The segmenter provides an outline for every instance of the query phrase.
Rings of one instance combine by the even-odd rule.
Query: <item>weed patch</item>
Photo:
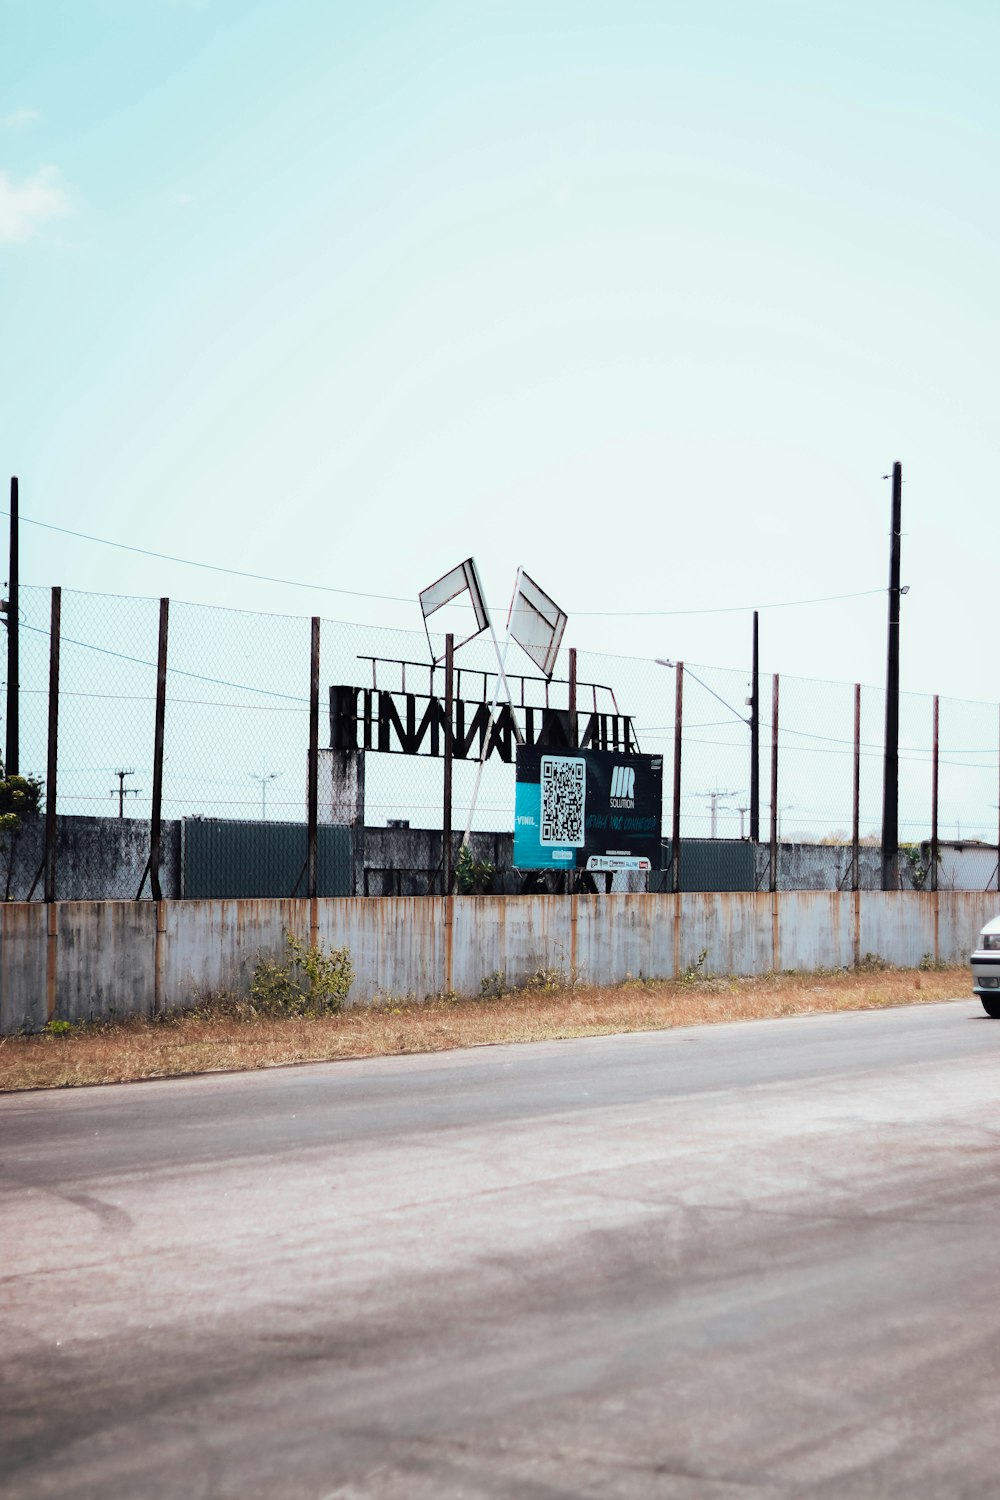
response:
[[[468,998],[446,995],[426,998],[381,996],[377,1005],[262,1011],[252,996],[209,997],[195,1011],[177,1012],[156,1020],[139,1018],[85,1025],[64,1022],[37,1035],[0,1038],[0,1090],[57,1087],[173,1076],[217,1070],[247,1070],[290,1063],[438,1051],[467,1046],[589,1036],[783,1016],[933,1002],[969,993],[968,969],[896,970],[879,961],[876,980],[863,970],[817,974],[700,977],[694,963],[677,980],[636,979],[614,987],[557,987],[549,974],[532,988]],[[339,960],[334,967],[343,984],[347,977]]]
[[[339,1014],[354,977],[348,948],[323,951],[322,947],[310,948],[290,932],[285,933],[285,954],[280,958],[263,955],[256,964],[250,986],[250,1004],[259,1016],[316,1016]]]

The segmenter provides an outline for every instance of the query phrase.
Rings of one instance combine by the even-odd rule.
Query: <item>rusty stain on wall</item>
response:
[[[670,978],[698,963],[702,974],[754,974],[778,966],[808,970],[846,966],[872,953],[894,964],[916,967],[927,955],[939,962],[965,961],[984,922],[997,914],[1000,900],[996,892],[798,892],[780,893],[613,894],[609,896],[507,896],[210,900],[203,901],[11,903],[0,905],[0,1033],[40,1029],[49,1018],[86,1019],[118,1014],[146,1014],[191,1005],[216,991],[245,991],[258,956],[283,951],[286,930],[310,941],[349,949],[356,977],[349,1004],[395,995],[419,999],[451,990],[476,996],[498,971],[514,987],[542,967],[589,984],[615,984],[632,977]]]

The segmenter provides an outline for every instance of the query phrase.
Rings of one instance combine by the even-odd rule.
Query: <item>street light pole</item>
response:
[[[281,773],[250,773],[248,778],[259,782],[261,786],[261,820],[266,821],[266,789],[268,782],[275,780]]]

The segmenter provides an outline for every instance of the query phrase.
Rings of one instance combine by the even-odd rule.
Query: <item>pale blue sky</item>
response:
[[[993,699],[996,388],[1000,10],[993,0],[650,3],[326,3],[310,0],[0,0],[0,472],[20,474],[23,516],[227,566],[407,598],[471,552],[502,615],[520,562],[571,612],[567,645],[738,666],[748,657],[748,615],[630,617],[627,611],[696,610],[884,589],[887,573],[888,469],[904,461],[904,687]],[[419,627],[417,608],[230,580],[25,528],[22,573],[27,581]],[[765,669],[876,684],[884,672],[885,596],[762,615]]]

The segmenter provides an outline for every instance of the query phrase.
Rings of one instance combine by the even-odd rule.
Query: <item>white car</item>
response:
[[[981,930],[976,950],[970,956],[974,992],[980,999],[988,1015],[1000,1019],[1000,915],[986,924]]]

